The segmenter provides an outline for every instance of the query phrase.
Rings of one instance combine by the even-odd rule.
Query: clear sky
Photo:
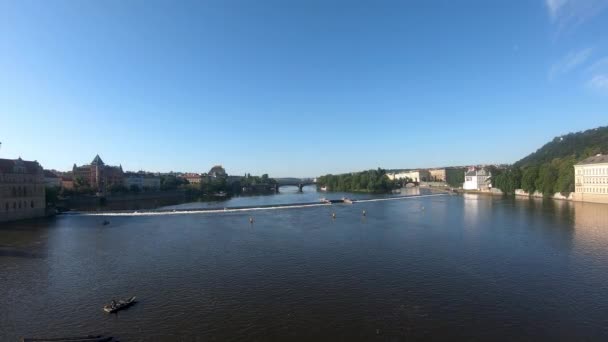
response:
[[[120,164],[127,170],[206,172],[213,164],[223,164],[230,174],[268,173],[272,176],[312,176],[374,168],[411,168],[516,161],[558,135],[608,124],[608,0],[434,1],[192,1],[50,1],[0,0],[0,157],[38,160],[46,168],[68,170],[74,164],[88,164],[98,152],[107,164]]]

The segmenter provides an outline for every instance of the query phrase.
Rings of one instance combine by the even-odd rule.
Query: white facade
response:
[[[414,170],[416,171],[411,171],[395,173],[388,173],[387,176],[390,180],[400,179],[404,179],[408,178],[414,182],[418,182],[431,180],[430,179],[430,175],[428,171],[424,170]]]
[[[482,190],[491,188],[491,185],[490,181],[491,173],[483,169],[470,169],[465,172],[465,181],[463,184],[463,190]]]
[[[188,173],[183,176],[183,178],[187,180],[190,184],[199,184],[201,183],[204,176],[200,174],[194,173]]]
[[[143,178],[141,175],[135,174],[125,174],[124,181],[124,185],[128,188],[129,188],[134,185],[141,189],[143,186]]]
[[[124,185],[129,189],[132,185],[136,186],[140,189],[144,189],[159,190],[160,188],[160,177],[151,174],[147,174],[143,172],[134,173],[130,172],[124,174]]]
[[[595,200],[604,203],[603,198],[608,202],[608,155],[602,155],[600,154],[593,157],[588,158],[575,165],[575,194],[579,194],[588,197],[593,196]]]

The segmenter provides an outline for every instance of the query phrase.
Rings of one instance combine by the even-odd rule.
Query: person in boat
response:
[[[116,308],[116,301],[113,299],[111,302],[111,308],[114,309]]]

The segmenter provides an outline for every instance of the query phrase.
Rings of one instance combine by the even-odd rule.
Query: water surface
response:
[[[0,236],[0,340],[16,340],[21,336],[71,335],[101,333],[119,336],[122,341],[168,340],[364,340],[392,341],[403,340],[607,340],[608,332],[608,206],[550,201],[504,199],[473,195],[445,196],[308,208],[255,211],[255,224],[248,223],[251,212],[233,213],[111,217],[110,225],[102,226],[103,217],[73,215],[1,226]],[[272,197],[234,198],[219,206],[232,206],[314,201],[323,196],[310,189],[303,194],[287,191]],[[112,298],[137,295],[141,302],[117,315],[104,314],[100,308]],[[209,204],[195,203],[179,206],[197,208]]]

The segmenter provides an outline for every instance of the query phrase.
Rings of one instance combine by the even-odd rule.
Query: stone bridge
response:
[[[297,186],[299,192],[302,192],[304,186],[309,185],[315,184],[312,179],[308,179],[306,178],[302,179],[292,178],[287,178],[285,179],[277,179],[277,193],[279,189],[279,188],[283,186]]]

